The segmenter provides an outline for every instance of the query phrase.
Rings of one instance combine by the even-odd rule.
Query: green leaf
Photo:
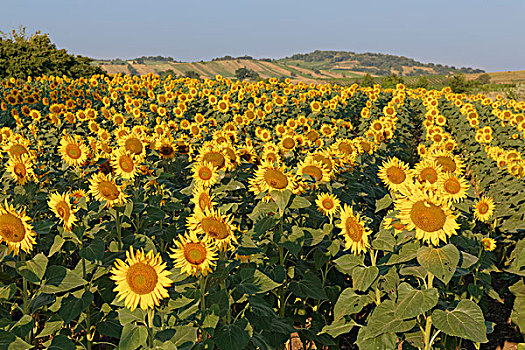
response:
[[[228,325],[224,325],[219,328],[215,330],[214,337],[215,342],[218,348],[223,350],[244,349],[248,344],[250,340],[250,335],[247,330],[248,326],[248,320],[242,318],[232,324]]]
[[[198,329],[190,325],[185,325],[183,326],[178,326],[172,327],[175,329],[175,333],[171,340],[177,347],[181,347],[183,345],[187,343],[194,343],[197,339],[197,331]]]
[[[258,294],[265,293],[280,286],[281,284],[274,281],[269,277],[260,271],[256,269],[252,268],[244,268],[239,271],[239,273],[241,280],[236,287],[237,291],[244,294]]]
[[[317,300],[326,299],[327,296],[322,286],[322,282],[316,274],[308,270],[302,277],[304,277],[298,281],[295,280],[290,283],[289,288],[295,295],[301,298],[305,298],[309,297]]]
[[[60,293],[85,285],[87,282],[83,279],[82,279],[78,273],[69,270],[62,266],[53,265],[48,268],[45,274],[46,278],[43,285],[40,290],[43,293],[52,294],[56,293]]]
[[[284,211],[289,202],[291,195],[292,194],[290,190],[280,191],[276,190],[272,190],[270,194],[273,200],[274,200],[281,212],[285,212]]]
[[[343,317],[349,315],[360,312],[367,302],[368,297],[365,295],[359,295],[354,292],[353,288],[347,288],[340,294],[338,299],[334,307],[334,321],[338,320]]]
[[[372,242],[372,248],[385,251],[392,252],[394,251],[395,241],[395,239],[393,235],[390,231],[386,230],[382,230],[380,231],[379,231],[376,237]]]
[[[354,288],[360,291],[366,291],[375,280],[379,274],[379,270],[377,266],[369,266],[365,267],[361,266],[356,266],[352,271],[352,276],[353,284]]]
[[[471,254],[461,251],[460,252],[460,267],[464,269],[466,269],[472,266],[477,263],[479,259],[475,256]]]
[[[218,304],[213,304],[211,307],[207,308],[205,317],[204,318],[203,322],[202,327],[208,329],[214,329],[216,326],[220,318],[220,308]]]
[[[72,340],[70,340],[67,336],[59,334],[54,336],[50,346],[49,345],[48,350],[74,350],[76,349],[75,344]]]
[[[70,295],[66,298],[62,300],[61,306],[59,310],[59,314],[63,319],[65,324],[67,324],[78,317],[88,306],[92,303],[94,296],[91,292],[85,291],[81,298],[77,298],[72,295]]]
[[[54,241],[50,249],[48,256],[49,257],[53,256],[56,252],[60,251],[61,248],[65,241],[60,235],[57,235],[54,237]]]
[[[511,314],[511,318],[512,322],[516,324],[522,331],[525,330],[525,284],[521,278],[518,282],[509,287],[509,289],[516,298],[513,304],[513,308]]]
[[[37,283],[41,281],[45,273],[48,263],[48,259],[43,253],[39,253],[32,259],[26,262],[19,267],[18,272],[23,276],[29,281],[33,283]]]
[[[119,349],[124,350],[134,350],[145,345],[147,337],[147,331],[146,327],[142,326],[137,326],[131,323],[127,323],[129,324],[124,325],[121,336],[119,344]]]
[[[433,288],[422,290],[415,289],[409,284],[403,281],[398,288],[398,295],[395,312],[396,318],[407,319],[415,317],[431,309],[437,304],[439,296],[437,288]]]
[[[387,193],[384,197],[376,201],[375,206],[376,204],[376,208],[375,213],[376,213],[389,207],[393,202],[392,197],[388,194]]]
[[[376,337],[366,339],[365,341],[361,341],[359,338],[360,333],[366,333],[365,328],[361,328],[358,335],[358,340],[359,350],[389,350],[396,349],[397,338],[396,334],[392,333],[385,333],[380,335]]]
[[[333,323],[329,325],[325,325],[322,329],[318,334],[318,335],[326,333],[334,338],[335,338],[342,334],[348,333],[356,324],[353,320],[348,321],[347,323],[344,319],[340,319],[333,322]]]
[[[347,254],[335,260],[334,261],[335,264],[337,269],[342,272],[351,275],[353,270],[356,266],[364,264],[363,263],[363,257],[352,254]]]
[[[299,196],[295,196],[295,198],[293,199],[291,204],[289,208],[292,209],[298,209],[307,208],[311,206],[311,202],[310,202],[306,199],[303,197]]]
[[[388,260],[386,264],[390,265],[397,264],[409,261],[417,257],[418,255],[418,249],[420,248],[420,244],[417,242],[411,242],[403,245],[398,253],[392,255]]]
[[[286,236],[285,237],[283,244],[285,248],[289,250],[292,254],[297,255],[300,251],[302,247],[305,237],[304,231],[299,227],[297,226],[293,226],[292,229],[292,233]]]
[[[103,240],[99,237],[95,237],[92,241],[87,247],[83,248],[79,251],[80,256],[88,260],[93,262],[96,261],[101,261],[104,255],[105,248],[105,244]]]
[[[130,218],[133,211],[133,200],[132,202],[131,200],[127,202],[125,207],[124,214],[126,217]]]
[[[432,320],[435,327],[446,334],[474,341],[475,342],[483,343],[487,342],[485,321],[481,309],[472,300],[461,300],[455,309],[451,311],[435,310],[432,314]]]
[[[9,332],[2,330],[0,330],[0,349],[17,350],[23,350],[32,348],[33,346],[24,342],[24,341],[13,334]]]
[[[365,341],[376,337],[386,333],[399,333],[409,331],[415,324],[415,320],[405,321],[395,317],[395,306],[394,302],[390,300],[386,300],[377,306],[368,320],[367,326],[360,330],[358,340],[361,345]]]
[[[460,256],[457,248],[453,244],[449,244],[441,248],[435,248],[424,246],[419,249],[417,259],[421,266],[422,266],[445,284],[447,284],[453,276],[459,261]]]

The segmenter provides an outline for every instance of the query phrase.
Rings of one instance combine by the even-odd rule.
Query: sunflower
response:
[[[59,148],[59,152],[66,163],[71,166],[80,166],[84,164],[87,160],[88,156],[88,149],[81,140],[79,136],[72,137],[65,133],[61,139]]]
[[[172,284],[172,280],[168,277],[171,273],[166,270],[166,263],[162,262],[159,252],[155,256],[151,250],[145,255],[142,249],[135,252],[131,246],[126,253],[126,262],[119,259],[115,260],[115,266],[109,271],[112,275],[110,278],[115,281],[116,285],[113,291],[118,292],[117,297],[117,301],[124,300],[125,306],[132,311],[139,306],[143,311],[159,305],[161,299],[169,297],[167,289]]]
[[[217,168],[210,162],[200,162],[195,164],[192,168],[193,175],[193,179],[195,180],[197,186],[210,187],[214,185],[218,181],[218,177]]]
[[[211,210],[215,204],[213,201],[213,197],[210,195],[209,188],[205,187],[201,185],[198,185],[193,188],[192,193],[192,201],[195,205],[195,212],[202,213],[206,210]]]
[[[75,213],[78,209],[71,208],[70,199],[70,194],[68,193],[58,194],[60,193],[52,193],[48,202],[49,207],[56,216],[58,218],[63,222],[63,226],[65,231],[70,231],[73,225],[77,219]]]
[[[265,162],[263,162],[255,172],[254,177],[249,180],[250,184],[250,190],[257,194],[267,191],[269,193],[274,190],[282,192],[287,189],[291,191],[295,190],[296,183],[294,177],[288,174],[283,167]]]
[[[85,198],[87,203],[89,199],[88,195],[85,190],[81,189],[79,189],[71,192],[70,195],[73,199],[73,203],[76,204],[78,204],[81,198]]]
[[[279,144],[281,148],[284,152],[288,152],[294,150],[296,146],[296,142],[294,136],[291,134],[283,136]]]
[[[297,169],[297,175],[301,177],[305,175],[310,176],[314,181],[316,185],[319,182],[328,182],[330,179],[330,173],[326,168],[323,163],[316,161],[311,158],[307,158],[298,164]]]
[[[490,197],[483,195],[474,205],[474,215],[476,219],[483,222],[487,222],[493,214],[494,212],[495,207],[494,200]]]
[[[488,251],[492,251],[495,250],[496,246],[496,242],[495,240],[491,238],[490,238],[487,237],[483,238],[481,242],[484,249],[484,250]]]
[[[212,267],[216,265],[215,261],[218,259],[216,246],[210,240],[206,235],[202,240],[198,238],[194,231],[184,236],[181,235],[178,241],[174,241],[176,248],[173,248],[170,256],[175,262],[174,266],[180,268],[182,273],[186,273],[189,277],[192,275],[196,277],[200,274],[205,277],[210,272],[212,272]]]
[[[261,158],[264,161],[271,164],[275,163],[279,163],[281,161],[281,157],[278,151],[274,151],[273,149],[264,147]]]
[[[174,158],[177,152],[176,151],[176,147],[170,139],[165,137],[160,137],[156,142],[156,147],[155,147],[158,152],[160,157],[164,159],[170,159]]]
[[[133,179],[137,174],[138,170],[138,166],[140,162],[140,158],[135,156],[131,153],[122,148],[112,153],[110,162],[111,168],[115,169],[115,173],[125,179]]]
[[[23,154],[20,156],[14,156],[10,157],[6,165],[6,170],[11,173],[11,177],[19,184],[23,186],[29,181],[36,180],[31,161],[27,154]]]
[[[231,169],[231,163],[228,157],[224,153],[220,151],[215,143],[208,143],[203,145],[200,150],[196,160],[201,163],[208,162],[210,163],[219,170],[223,169],[223,168],[227,169]]]
[[[455,216],[450,208],[449,202],[439,197],[431,192],[424,191],[416,187],[412,187],[407,193],[407,195],[400,198],[395,201],[395,206],[399,213],[397,217],[408,231],[416,229],[416,239],[423,240],[423,242],[430,242],[434,245],[439,245],[440,240],[446,242],[448,237],[455,233],[459,226],[456,221]]]
[[[460,176],[457,176],[452,173],[448,172],[440,174],[437,184],[437,188],[443,193],[445,197],[455,202],[459,202],[467,197],[467,190],[469,189],[469,185],[466,179]]]
[[[410,170],[408,165],[397,158],[393,157],[383,162],[383,164],[380,168],[378,174],[379,178],[385,183],[390,191],[397,191],[403,186],[412,183],[412,170]]]
[[[442,167],[435,162],[429,159],[424,159],[418,163],[415,167],[414,172],[417,179],[421,183],[428,186],[432,186],[438,181],[439,175],[442,171]]]
[[[95,199],[99,201],[106,201],[106,207],[111,207],[116,204],[124,203],[126,196],[123,191],[123,186],[118,186],[110,174],[97,173],[92,176],[90,180],[90,186],[89,193],[94,196]]]
[[[464,165],[462,161],[459,156],[455,156],[448,152],[444,150],[437,150],[432,152],[432,153],[429,157],[437,163],[442,168],[443,172],[452,172],[458,175],[462,175],[464,170]]]
[[[36,234],[32,226],[29,222],[32,219],[26,216],[25,208],[17,212],[12,205],[8,205],[6,200],[3,207],[0,203],[0,242],[5,242],[7,245],[9,253],[12,251],[14,255],[18,255],[20,250],[21,249],[27,253],[31,251],[34,244],[36,243],[35,238]]]
[[[193,213],[188,219],[188,226],[191,232],[194,232],[199,235],[203,234],[205,235],[216,243],[218,249],[223,250],[227,250],[228,248],[232,248],[232,242],[238,243],[234,233],[235,227],[234,227],[232,218],[228,216],[222,216],[219,211],[205,209],[203,213]]]
[[[345,250],[350,249],[353,254],[360,254],[366,251],[369,247],[368,238],[372,231],[366,228],[358,213],[354,213],[352,207],[345,204],[341,210],[341,222],[337,226],[340,228],[345,239]]]
[[[127,151],[131,153],[136,156],[144,157],[146,153],[146,146],[138,135],[134,132],[126,135],[119,136],[118,141],[117,140],[119,146],[124,148]]]
[[[323,214],[327,216],[331,219],[335,213],[339,210],[340,206],[340,201],[335,195],[326,193],[322,193],[317,196],[316,202],[318,210]]]

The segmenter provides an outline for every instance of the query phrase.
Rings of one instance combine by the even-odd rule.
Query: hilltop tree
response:
[[[469,84],[466,79],[462,73],[459,73],[452,76],[452,77],[448,79],[448,84],[453,92],[456,93],[462,93],[467,92],[468,88],[469,88]]]
[[[18,31],[14,30],[9,34],[0,31],[0,79],[7,77],[26,78],[29,76],[52,75],[59,76],[65,75],[74,78],[90,76],[96,74],[104,74],[104,71],[99,67],[91,65],[92,59],[78,55],[78,56],[69,55],[65,49],[57,49],[55,44],[53,44],[47,34],[42,34],[38,31],[32,35],[28,36],[24,27],[20,27]]]
[[[259,74],[256,72],[250,69],[245,68],[247,67],[241,67],[243,68],[239,68],[235,71],[235,75],[238,80],[252,79],[256,79],[259,78]]]
[[[371,87],[374,85],[374,81],[373,77],[369,74],[368,73],[364,75],[360,81],[360,86],[367,87]]]
[[[185,77],[193,79],[200,79],[200,75],[195,71],[191,70],[185,72]]]
[[[397,84],[403,84],[404,82],[403,78],[395,74],[391,74],[391,75],[387,77],[382,80],[381,84],[383,88],[395,88]]]

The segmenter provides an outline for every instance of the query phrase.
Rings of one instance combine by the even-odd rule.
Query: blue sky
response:
[[[41,1],[13,0],[2,3],[0,15],[0,29],[5,32],[24,24],[31,33],[39,29],[48,34],[56,45],[73,53],[98,58],[131,58],[146,55],[163,55],[186,61],[205,60],[226,55],[281,58],[296,53],[303,53],[315,50],[341,50],[359,52],[376,52],[400,55],[426,62],[431,62],[457,66],[469,66],[492,71],[525,70],[525,0],[450,0],[428,1],[424,0],[324,1],[282,1],[266,0],[223,1],[91,0],[55,0]]]

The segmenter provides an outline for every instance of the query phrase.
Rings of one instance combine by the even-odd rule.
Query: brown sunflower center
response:
[[[444,172],[453,172],[456,170],[456,166],[457,167],[455,162],[451,157],[447,156],[441,156],[436,159],[436,160],[438,164],[442,166]]]
[[[356,242],[360,242],[362,239],[363,234],[363,230],[361,226],[354,217],[348,217],[345,222],[346,235],[353,241]]]
[[[324,209],[329,210],[333,208],[334,208],[334,201],[328,198],[322,201],[322,205]]]
[[[477,207],[479,213],[484,214],[486,214],[489,210],[489,206],[488,204],[484,202],[480,202]]]
[[[461,188],[461,187],[457,179],[451,178],[452,179],[447,179],[444,184],[444,188],[446,192],[452,194],[456,194],[460,192]]]
[[[104,199],[109,200],[116,200],[119,196],[119,190],[115,184],[110,181],[102,181],[98,183],[98,189],[100,194]]]
[[[25,237],[25,228],[21,219],[9,213],[0,214],[0,234],[5,241],[17,243],[22,241]]]
[[[199,196],[199,205],[200,209],[204,211],[206,209],[211,209],[211,200],[207,192],[202,192]]]
[[[348,154],[348,155],[353,153],[354,149],[351,145],[345,142],[343,142],[339,144],[338,149],[340,151],[343,153]]]
[[[200,243],[189,243],[184,246],[184,255],[187,261],[191,264],[195,265],[199,265],[203,263],[205,261],[206,257],[206,248]]]
[[[28,153],[28,150],[23,146],[19,144],[13,144],[9,149],[9,151],[8,151],[11,156],[20,156],[24,154]]]
[[[24,178],[27,174],[27,170],[24,164],[20,163],[16,163],[14,166],[14,171],[15,175],[21,178]]]
[[[326,167],[328,171],[331,171],[332,169],[332,163],[330,159],[322,155],[318,154],[317,154],[313,156],[313,158],[314,160],[320,162]]]
[[[165,146],[160,147],[159,151],[161,155],[165,156],[169,156],[173,154],[175,152],[174,148],[168,145],[163,145]]]
[[[317,181],[319,181],[322,179],[323,175],[322,170],[317,167],[317,166],[312,165],[308,165],[303,168],[303,173],[306,174],[307,174],[313,178]]]
[[[283,147],[287,149],[293,149],[295,146],[295,142],[293,138],[289,137],[288,137],[283,140]]]
[[[58,214],[64,221],[68,221],[68,220],[70,216],[70,208],[68,204],[64,201],[59,201],[56,206],[56,210]]]
[[[134,169],[134,163],[132,158],[127,155],[121,155],[119,158],[119,165],[122,171],[127,173],[131,173]]]
[[[200,168],[198,172],[198,175],[200,179],[205,181],[210,180],[213,174],[211,170],[207,167],[204,166]]]
[[[424,168],[420,173],[419,178],[420,176],[420,180],[430,182],[431,184],[435,183],[438,179],[438,175],[436,170],[432,168]]]
[[[386,171],[386,175],[389,181],[395,184],[400,184],[404,182],[406,178],[406,174],[404,170],[396,166],[390,166]]]
[[[279,171],[274,169],[267,169],[264,174],[264,179],[269,186],[276,189],[283,189],[287,187],[288,185],[288,177]]]
[[[315,130],[310,130],[306,135],[307,139],[312,142],[315,142],[319,137],[319,135],[317,131]]]
[[[224,156],[220,153],[218,152],[213,151],[206,153],[203,157],[203,161],[212,163],[213,166],[218,168],[222,168],[225,164],[225,160]]]
[[[81,157],[82,153],[82,152],[80,148],[77,144],[73,143],[68,143],[65,148],[65,152],[69,158],[75,159],[79,159]]]
[[[426,232],[434,232],[443,229],[446,221],[446,217],[445,213],[442,208],[432,203],[423,200],[414,203],[410,211],[410,216],[412,221],[416,227]]]
[[[127,150],[137,155],[142,153],[143,149],[143,145],[141,141],[137,138],[135,137],[131,137],[126,140],[125,145],[126,150]]]
[[[141,262],[133,264],[129,267],[126,278],[129,288],[135,293],[141,295],[147,294],[153,292],[156,286],[158,281],[158,277],[157,273],[153,267]]]
[[[202,227],[205,232],[212,237],[216,239],[223,240],[229,236],[229,232],[228,228],[225,223],[213,217],[205,217],[201,222]]]

